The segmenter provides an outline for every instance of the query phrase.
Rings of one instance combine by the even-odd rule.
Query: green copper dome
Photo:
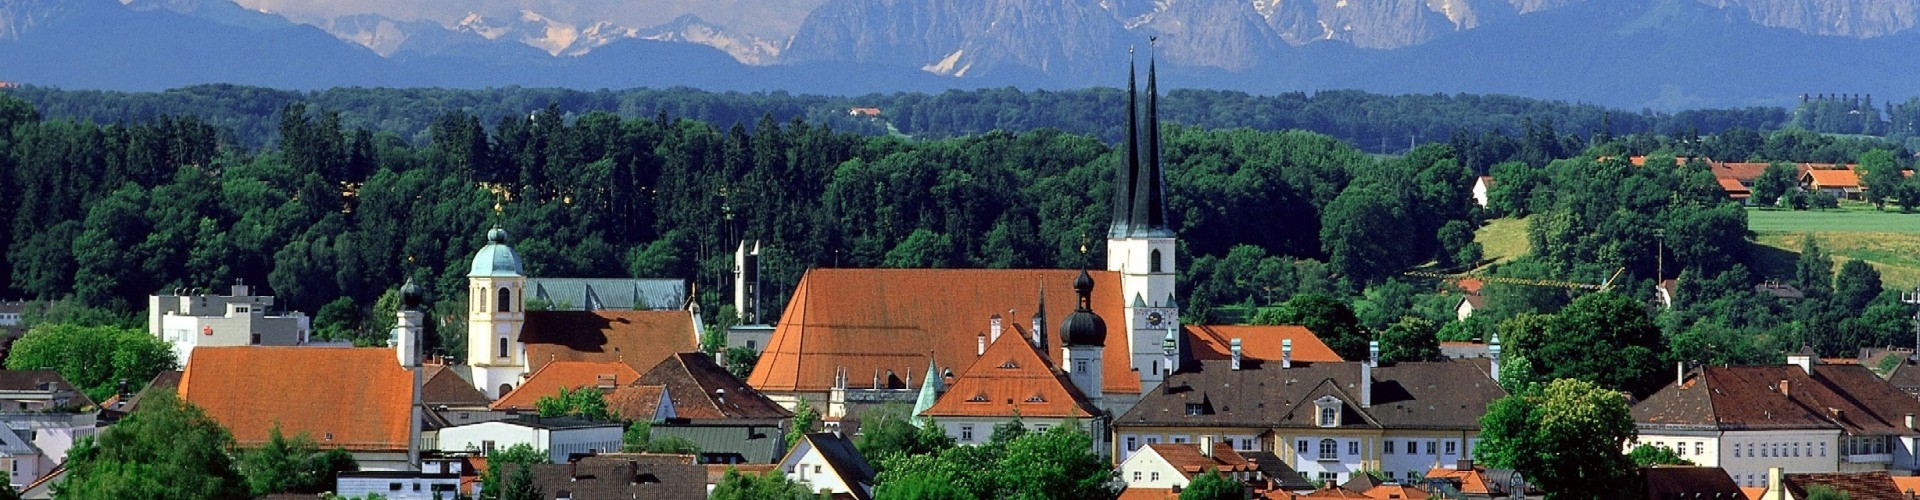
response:
[[[503,229],[495,228],[488,232],[489,243],[475,255],[470,270],[469,277],[514,277],[523,276],[524,272],[517,254],[507,245],[508,235]]]

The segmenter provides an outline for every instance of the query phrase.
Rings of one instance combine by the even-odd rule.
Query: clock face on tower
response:
[[[1159,327],[1164,325],[1167,319],[1162,311],[1150,311],[1145,316],[1146,324],[1151,327]]]

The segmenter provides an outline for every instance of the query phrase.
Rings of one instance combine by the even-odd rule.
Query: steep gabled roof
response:
[[[1664,499],[1687,498],[1741,500],[1745,495],[1725,470],[1719,467],[1669,466],[1640,468],[1645,489],[1645,499]]]
[[[634,385],[664,385],[679,418],[694,420],[777,420],[790,418],[792,413],[745,384],[712,361],[707,355],[696,352],[675,353],[644,373]]]
[[[1236,452],[1228,442],[1214,442],[1212,456],[1201,455],[1198,443],[1150,443],[1145,446],[1152,449],[1156,455],[1188,479],[1204,474],[1209,470],[1218,470],[1223,473],[1245,472],[1258,470],[1260,466]]]
[[[349,450],[403,450],[408,448],[412,414],[412,373],[400,367],[390,348],[349,348],[242,346],[196,348],[178,388],[183,399],[203,408],[207,414],[229,429],[240,447],[253,447],[265,442],[276,422],[287,437],[306,432],[320,447],[337,447]]]
[[[1770,164],[1763,162],[1715,162],[1710,164],[1712,171],[1717,179],[1734,180],[1743,184],[1750,184],[1761,175]]]
[[[484,407],[493,402],[454,370],[445,365],[426,365],[423,385],[421,391],[421,403],[429,407],[447,406],[452,407]]]
[[[1359,407],[1360,363],[1296,363],[1290,368],[1281,368],[1281,362],[1244,359],[1241,370],[1232,370],[1228,361],[1207,360],[1186,364],[1161,387],[1146,393],[1134,408],[1114,421],[1117,426],[1293,427],[1316,427],[1314,400],[1327,395],[1343,401],[1343,425],[1411,429],[1477,429],[1487,406],[1506,394],[1483,370],[1467,363],[1441,362],[1408,362],[1372,368],[1372,407]]]
[[[1076,270],[899,269],[814,269],[805,274],[787,305],[764,352],[748,381],[762,391],[827,392],[842,369],[853,381],[888,372],[904,375],[924,372],[929,352],[940,367],[966,367],[977,355],[977,334],[987,332],[990,315],[1001,314],[1009,318],[1027,318],[1039,302],[1039,289],[1071,290]],[[1090,271],[1096,283],[1092,298],[1092,311],[1109,322],[1103,358],[1104,393],[1140,393],[1139,376],[1129,365],[1127,331],[1121,324],[1125,305],[1117,272]],[[1065,300],[1048,303],[1047,318],[1066,318],[1074,305]],[[1057,325],[1047,325],[1047,346],[1061,346]]]
[[[937,417],[1010,417],[1015,415],[1046,418],[1089,418],[1099,412],[1071,382],[1038,352],[1028,339],[1018,335],[1004,335],[991,343],[985,353],[970,365],[922,416]]]
[[[491,405],[491,409],[534,409],[539,398],[557,395],[561,388],[573,389],[603,387],[613,388],[632,383],[639,378],[639,373],[624,362],[593,362],[561,361],[547,364],[534,373],[518,387]]]
[[[808,433],[803,438],[807,445],[827,462],[833,473],[841,479],[842,483],[849,486],[854,498],[863,500],[871,498],[863,486],[869,487],[874,484],[877,474],[866,458],[858,451],[851,440],[839,434],[830,433]],[[797,446],[790,453],[800,452],[803,447]]]
[[[1850,169],[1820,169],[1816,168],[1807,170],[1801,179],[1817,188],[1856,188],[1861,187],[1856,172]]]
[[[1882,435],[1903,432],[1905,414],[1920,414],[1920,402],[1858,365],[1814,365],[1811,375],[1794,365],[1769,365],[1765,366],[1705,367],[1679,385],[1665,387],[1632,409],[1640,427],[1691,430],[1837,429],[1853,435]]]
[[[533,466],[534,483],[550,498],[600,499],[623,498],[638,498],[668,500],[698,500],[706,498],[706,467],[686,461],[673,461],[649,459],[644,455],[610,454],[584,457],[570,464],[538,464]]]
[[[623,362],[638,371],[650,368],[673,353],[697,350],[699,334],[695,330],[691,313],[684,311],[528,311],[519,340],[526,343],[528,368],[538,372],[546,363],[558,361]]]

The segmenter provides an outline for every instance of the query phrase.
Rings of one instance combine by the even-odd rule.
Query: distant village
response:
[[[471,246],[465,318],[464,364],[429,354],[424,289],[405,282],[387,348],[316,341],[314,320],[241,283],[221,294],[177,289],[148,297],[147,332],[170,345],[183,369],[121,384],[113,396],[95,402],[52,369],[0,372],[0,464],[24,498],[51,498],[77,440],[100,435],[158,393],[175,393],[229,430],[238,449],[260,448],[279,434],[309,436],[317,446],[349,452],[359,468],[331,479],[336,496],[400,499],[481,498],[491,455],[525,444],[546,456],[531,474],[543,498],[707,498],[730,472],[781,475],[832,498],[874,499],[876,457],[863,457],[854,443],[867,416],[887,408],[906,408],[915,427],[936,431],[962,446],[984,445],[1009,422],[1037,433],[1065,426],[1088,433],[1092,453],[1111,464],[1120,499],[1175,499],[1203,474],[1224,474],[1249,498],[1494,499],[1551,496],[1521,474],[1476,461],[1485,415],[1509,391],[1501,386],[1502,346],[1499,336],[1441,344],[1444,361],[1382,362],[1377,341],[1364,359],[1344,359],[1305,325],[1185,324],[1176,235],[1169,225],[1158,135],[1130,133],[1103,255],[1079,269],[813,269],[804,274],[778,318],[763,315],[758,247],[743,242],[735,252],[732,303],[742,322],[724,329],[726,345],[759,355],[750,370],[702,350],[703,316],[682,278],[613,279],[530,276],[508,227],[453,244]],[[1857,499],[1912,498],[1920,479],[1920,354],[1909,348],[1874,348],[1844,359],[1799,352],[1766,366],[1678,366],[1665,386],[1630,406],[1638,437],[1628,448],[1650,444],[1696,465],[1641,467],[1642,499],[1807,499],[1811,488],[1844,489]],[[1802,189],[1847,199],[1861,192],[1853,164],[1797,164]],[[598,394],[611,419],[541,415],[541,399],[578,391]],[[1728,196],[1744,201],[1768,164],[1712,162],[1710,167]],[[645,422],[651,439],[690,442],[697,453],[629,452],[627,432]],[[1464,283],[1457,314],[1467,319],[1482,302],[1474,283]],[[1482,176],[1472,195],[1485,206],[1492,178]],[[0,311],[0,325],[19,325],[19,305]],[[1158,130],[1149,90],[1145,130]],[[879,116],[879,109],[853,108],[851,116]],[[1774,287],[1770,293],[1789,301],[1795,291]]]

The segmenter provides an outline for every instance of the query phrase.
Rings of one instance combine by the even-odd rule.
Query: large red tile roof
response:
[[[1281,361],[1283,341],[1292,340],[1293,360],[1304,362],[1337,362],[1344,361],[1307,328],[1295,325],[1255,326],[1227,325],[1184,325],[1184,329],[1193,341],[1191,352],[1195,359],[1208,360],[1231,359],[1230,343],[1233,338],[1241,338],[1243,358],[1272,361]]]
[[[842,370],[854,381],[889,372],[902,376],[924,374],[930,352],[938,366],[949,369],[968,366],[977,355],[977,334],[987,332],[991,315],[1005,316],[1009,332],[1027,325],[1039,300],[1041,286],[1051,291],[1046,310],[1047,349],[1059,349],[1058,326],[1074,308],[1072,282],[1079,270],[892,269],[815,269],[805,274],[789,302],[766,349],[747,382],[762,391],[825,392],[832,387],[836,372]],[[1095,283],[1091,309],[1106,320],[1108,328],[1103,370],[1104,393],[1140,393],[1139,376],[1130,366],[1118,272],[1090,271]]]
[[[1005,334],[991,343],[985,353],[966,368],[934,405],[921,414],[933,417],[1005,417],[1018,416],[1049,418],[1090,418],[1098,412],[1072,383],[1038,352],[1028,339],[1014,333]]]
[[[561,361],[547,364],[536,371],[518,387],[491,405],[491,409],[534,409],[538,400],[543,397],[556,396],[562,388],[572,389],[606,387],[608,392],[625,384],[631,384],[639,378],[639,373],[627,364],[619,362],[595,362]]]
[[[413,374],[399,366],[392,350],[381,348],[348,348],[240,346],[196,348],[178,388],[183,399],[205,409],[206,413],[231,431],[239,447],[252,447],[265,442],[276,422],[287,437],[306,432],[322,448],[338,447],[350,450],[405,450],[409,445]]]
[[[639,372],[648,369],[674,353],[697,350],[698,334],[693,325],[691,313],[684,311],[528,311],[519,341],[526,342],[529,370],[538,371],[547,363],[558,361],[623,362]]]
[[[1808,498],[1808,489],[1814,485],[1823,485],[1845,493],[1850,500],[1907,500],[1909,497],[1899,490],[1889,474],[1883,471],[1870,472],[1840,473],[1792,473],[1783,475],[1782,486],[1794,498]]]
[[[1804,178],[1810,180],[1810,184],[1817,188],[1856,188],[1860,185],[1858,177],[1853,170],[1843,169],[1808,169],[1805,174]]]

